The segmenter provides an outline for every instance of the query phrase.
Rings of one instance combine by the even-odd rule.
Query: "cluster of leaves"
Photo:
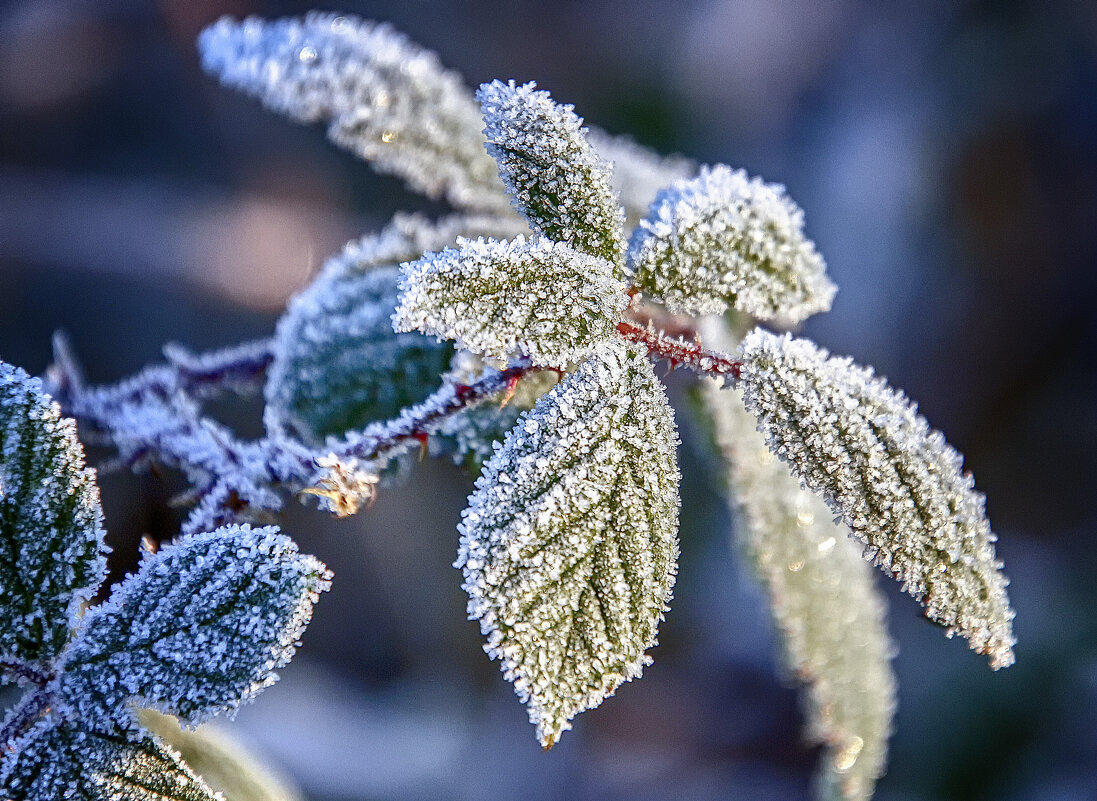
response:
[[[43,392],[39,381],[0,361],[0,546],[5,551],[0,588],[9,610],[0,620],[0,668],[33,686],[9,715],[0,737],[0,796],[12,799],[114,799],[206,801],[219,797],[166,745],[137,722],[136,705],[158,709],[192,726],[239,705],[276,680],[275,670],[288,663],[308,621],[314,602],[331,577],[317,560],[299,554],[293,542],[273,528],[227,527],[205,534],[185,536],[156,553],[146,553],[137,572],[115,587],[106,601],[83,611],[106,576],[104,535],[94,472],[86,467],[74,425]]]
[[[153,557],[80,621],[78,607],[102,578],[98,517],[89,501],[63,507],[86,528],[31,546],[24,521],[3,519],[8,547],[40,562],[64,548],[83,548],[73,570],[49,575],[45,595],[25,579],[37,563],[0,574],[24,605],[2,653],[42,682],[12,719],[32,719],[0,773],[14,797],[37,797],[26,787],[80,787],[87,797],[110,797],[157,760],[185,776],[177,760],[134,722],[129,705],[136,701],[195,723],[252,696],[288,657],[326,573],[276,532],[236,525],[278,508],[284,491],[317,495],[339,515],[357,512],[387,466],[414,444],[451,452],[480,472],[461,521],[457,562],[489,655],[500,661],[545,747],[647,665],[677,576],[679,484],[675,419],[651,359],[670,358],[706,376],[705,399],[740,520],[739,535],[769,592],[790,670],[807,685],[808,733],[827,747],[820,774],[824,794],[868,799],[885,762],[895,696],[883,602],[863,555],[900,581],[932,617],[1000,668],[1013,662],[1012,617],[983,504],[957,454],[904,397],[867,369],[831,356],[808,341],[753,328],[732,355],[657,331],[650,321],[703,336],[723,351],[737,348],[731,328],[794,324],[829,307],[835,291],[798,208],[781,188],[722,165],[698,167],[586,128],[581,118],[532,84],[488,82],[474,95],[433,56],[386,27],[341,16],[314,13],[303,20],[218,22],[201,35],[203,63],[223,80],[298,120],[327,122],[332,140],[460,211],[437,221],[405,215],[331,259],[311,286],[292,300],[271,342],[198,360],[180,358],[111,389],[87,391],[71,375],[62,383],[75,414],[109,435],[127,460],[159,459],[188,473],[199,501],[187,530],[227,523],[212,534],[191,534]],[[199,414],[198,394],[265,371],[266,436],[243,444]],[[82,770],[62,754],[75,746],[97,754]],[[0,491],[22,487],[5,473]]]

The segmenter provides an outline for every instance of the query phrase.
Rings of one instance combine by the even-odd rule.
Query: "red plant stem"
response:
[[[672,337],[661,331],[657,331],[651,326],[642,326],[623,320],[617,327],[618,332],[628,341],[645,345],[651,353],[670,362],[672,367],[684,366],[700,374],[715,377],[722,377],[729,381],[733,381],[739,378],[742,363],[723,353],[706,349],[697,341],[691,342],[685,339]]]

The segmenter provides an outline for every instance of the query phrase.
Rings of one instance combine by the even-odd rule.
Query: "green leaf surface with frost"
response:
[[[133,728],[120,728],[109,731],[95,731],[60,719],[46,718],[16,742],[16,750],[0,760],[0,795],[12,801],[173,801],[225,801],[193,773],[174,751],[143,731]]]
[[[896,681],[890,662],[894,648],[886,627],[886,602],[875,582],[873,569],[861,556],[861,546],[850,537],[848,527],[834,522],[832,514],[821,498],[806,489],[768,449],[738,390],[724,390],[713,380],[702,388],[718,446],[725,459],[736,513],[736,533],[767,594],[780,641],[788,676],[803,685],[807,740],[823,746],[818,774],[818,798],[866,801],[871,797],[877,778],[883,774],[896,703]],[[727,338],[720,326],[708,320],[704,335],[707,343]]]
[[[656,643],[656,630],[669,601],[676,572],[678,512],[677,436],[671,408],[647,358],[619,342],[607,343],[520,419],[502,446],[487,463],[462,518],[460,550],[456,565],[464,570],[470,618],[479,619],[489,655],[502,661],[503,672],[527,707],[543,746],[551,746],[580,711],[597,706],[623,682],[638,677],[650,659],[645,652]]]
[[[789,199],[781,185],[769,184],[723,165],[702,168],[696,177],[678,181],[661,191],[633,233],[629,246],[628,263],[638,287],[666,304],[671,311],[692,314],[723,313],[728,307],[766,321],[773,319],[796,323],[815,313],[829,310],[836,288],[826,275],[824,261],[803,231],[803,211]]]
[[[392,321],[398,331],[416,331],[458,341],[458,345],[478,355],[503,361],[519,355],[528,356],[535,365],[562,368],[585,357],[595,345],[616,336],[616,326],[628,302],[624,283],[614,277],[611,263],[537,234],[528,240],[523,235],[509,241],[459,239],[457,246],[402,266],[399,304]]]
[[[455,215],[433,222],[417,215],[398,215],[383,231],[348,244],[342,252],[328,260],[318,278],[291,301],[279,324],[265,391],[267,428],[286,431],[308,442],[322,442],[328,435],[338,436],[374,421],[396,417],[403,408],[421,402],[438,386],[454,352],[451,345],[417,333],[396,334],[390,321],[397,302],[398,265],[454,243],[458,235],[509,235],[522,226],[520,219]]]
[[[915,405],[867,368],[855,365],[849,358],[832,357],[809,340],[777,336],[756,328],[741,344],[741,379],[746,407],[758,421],[768,445],[808,487],[819,493],[867,547],[865,556],[902,582],[904,590],[923,603],[928,618],[969,640],[972,650],[987,655],[994,670],[1014,663],[1012,617],[1001,561],[997,560],[983,495],[975,491],[972,475],[962,471],[963,457],[917,413]]]
[[[17,368],[0,361],[0,597],[5,605],[0,620],[0,656],[32,662],[50,660],[61,652],[84,604],[94,593],[106,575],[104,536],[95,471],[85,466],[83,449],[77,439],[75,422],[61,416],[59,408],[43,392],[39,381]]]
[[[318,593],[329,588],[330,574],[318,560],[298,553],[296,544],[273,528],[228,526],[211,533],[185,536],[154,554],[145,554],[138,571],[116,587],[107,601],[89,611],[61,659],[63,671],[57,693],[60,708],[87,721],[111,719],[127,726],[132,718],[130,701],[175,715],[193,725],[248,700],[278,679],[274,671],[289,662],[308,621]]]
[[[500,174],[517,210],[528,219],[532,227],[554,241],[566,243],[576,249],[607,260],[619,269],[624,251],[624,214],[611,185],[611,166],[596,153],[587,138],[582,119],[575,114],[572,106],[556,104],[546,91],[537,91],[533,82],[518,87],[512,80],[509,85],[497,80],[482,85],[477,94],[483,109],[488,152],[497,160]]]

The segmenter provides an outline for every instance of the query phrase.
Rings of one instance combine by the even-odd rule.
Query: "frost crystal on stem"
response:
[[[676,312],[703,314],[720,313],[730,307],[763,320],[776,319],[796,323],[815,313],[828,310],[836,289],[826,276],[823,259],[803,233],[803,212],[786,196],[783,187],[748,178],[744,172],[718,165],[703,168],[697,177],[677,182],[659,194],[645,219],[641,220],[631,239],[627,261],[637,285]]]
[[[914,404],[867,368],[854,365],[850,359],[833,357],[807,340],[781,337],[756,329],[743,341],[741,380],[747,407],[755,416],[770,448],[811,488],[819,493],[867,547],[865,555],[902,582],[905,590],[925,605],[927,617],[968,639],[973,649],[988,656],[994,670],[1014,663],[1012,613],[1006,591],[1007,581],[995,556],[994,537],[985,514],[984,497],[975,491],[972,477],[962,472],[962,457],[917,413]]]
[[[496,81],[482,85],[477,95],[483,109],[488,152],[498,161],[500,173],[515,206],[529,221],[533,227],[551,239],[619,265],[624,250],[623,227],[624,216],[610,184],[610,166],[599,157],[587,140],[581,118],[575,114],[572,106],[555,104],[547,92],[536,90],[534,82],[520,86]]]
[[[616,325],[628,303],[624,284],[614,277],[612,263],[537,234],[528,240],[521,236],[508,242],[458,239],[458,246],[403,265],[400,301],[392,320],[397,331],[415,330],[457,340],[459,345],[480,355],[505,360],[520,352],[539,366],[564,368],[571,362],[584,358],[595,345],[614,336]]]
[[[501,660],[504,674],[524,702],[544,747],[552,746],[577,713],[597,705],[623,682],[638,677],[650,659],[644,651],[656,644],[656,628],[667,606],[676,571],[678,508],[677,436],[670,407],[646,357],[620,342],[606,344],[520,418],[503,445],[487,463],[462,518],[460,550],[455,566],[463,568],[470,617],[480,621],[490,655]]]

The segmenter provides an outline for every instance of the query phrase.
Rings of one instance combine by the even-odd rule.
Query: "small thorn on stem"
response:
[[[508,378],[505,390],[504,391],[503,396],[498,408],[501,410],[507,406],[514,396],[520,379],[516,374]]]
[[[425,432],[421,431],[412,434],[412,438],[418,441],[420,446],[419,451],[419,461],[423,461],[428,453],[428,447],[429,435]]]

